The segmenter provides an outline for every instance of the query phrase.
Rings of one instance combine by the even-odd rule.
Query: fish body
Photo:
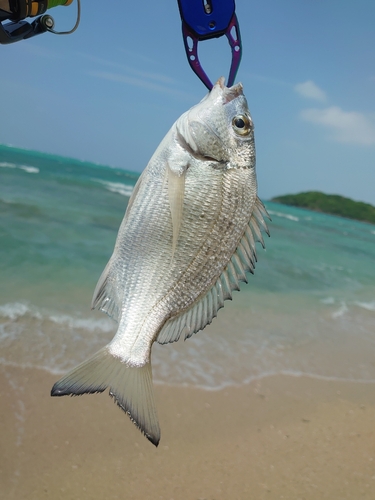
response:
[[[267,228],[264,219],[268,214],[257,196],[257,189],[253,125],[241,84],[226,89],[221,78],[207,96],[177,120],[159,146],[136,184],[119,231],[114,251],[99,281],[94,294],[92,306],[105,312],[118,321],[118,329],[112,341],[95,355],[57,382],[52,389],[52,395],[78,394],[100,392],[109,387],[110,393],[151,442],[158,445],[160,434],[153,393],[151,366],[151,348],[155,341],[164,344],[178,340],[183,335],[186,339],[210,323],[227,299],[231,299],[233,290],[239,290],[239,281],[246,281],[246,272],[253,272],[256,260],[255,241],[263,241],[259,227]]]

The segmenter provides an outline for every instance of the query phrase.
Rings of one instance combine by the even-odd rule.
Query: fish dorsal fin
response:
[[[213,319],[224,305],[224,300],[232,300],[232,290],[240,290],[240,281],[247,281],[246,272],[254,273],[256,258],[255,241],[260,241],[264,247],[264,244],[259,225],[269,234],[267,226],[263,217],[269,217],[265,208],[261,201],[257,198],[255,205],[256,211],[254,211],[244,234],[229,262],[224,270],[216,282],[200,300],[180,315],[170,318],[164,325],[157,338],[157,342],[161,344],[176,342],[183,335],[185,340],[211,323]]]
[[[91,305],[91,309],[98,309],[106,313],[116,321],[119,320],[121,305],[121,299],[118,295],[118,287],[116,282],[110,277],[111,261],[110,259],[96,286]]]

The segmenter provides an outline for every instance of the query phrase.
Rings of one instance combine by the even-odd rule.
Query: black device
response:
[[[58,32],[54,30],[54,19],[49,15],[44,13],[50,8],[62,5],[63,6],[69,6],[74,0],[0,0],[0,44],[8,44],[20,41],[48,31],[57,34],[69,34],[75,31],[78,26],[80,18],[80,0],[77,0],[77,7],[78,11],[76,24],[71,31]],[[24,21],[30,17],[36,17],[32,22]]]

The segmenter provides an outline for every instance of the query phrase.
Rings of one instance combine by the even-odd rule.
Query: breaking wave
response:
[[[21,165],[9,162],[0,162],[0,167],[5,168],[15,168],[23,170],[28,173],[39,173],[39,168],[33,166],[27,165]]]
[[[134,187],[134,186],[121,183],[115,182],[104,181],[99,179],[94,180],[98,182],[105,186],[106,189],[111,192],[119,194],[123,196],[130,197],[133,191]]]
[[[40,309],[30,304],[18,302],[4,304],[0,306],[0,350],[2,354],[2,363],[10,363],[20,366],[25,366],[43,368],[55,373],[61,373],[71,368],[93,353],[107,343],[112,337],[116,328],[115,322],[106,317],[84,317],[78,314],[74,316]]]
[[[274,211],[270,210],[268,210],[268,213],[271,215],[275,215],[278,217],[286,218],[287,219],[298,222],[300,220],[299,217],[297,217],[293,215],[281,212]]]

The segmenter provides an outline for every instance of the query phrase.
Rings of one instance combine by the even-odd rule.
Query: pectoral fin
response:
[[[171,214],[173,231],[172,246],[172,260],[174,255],[176,248],[180,230],[182,218],[185,186],[185,177],[186,169],[181,169],[181,171],[173,170],[168,166],[168,195]]]

